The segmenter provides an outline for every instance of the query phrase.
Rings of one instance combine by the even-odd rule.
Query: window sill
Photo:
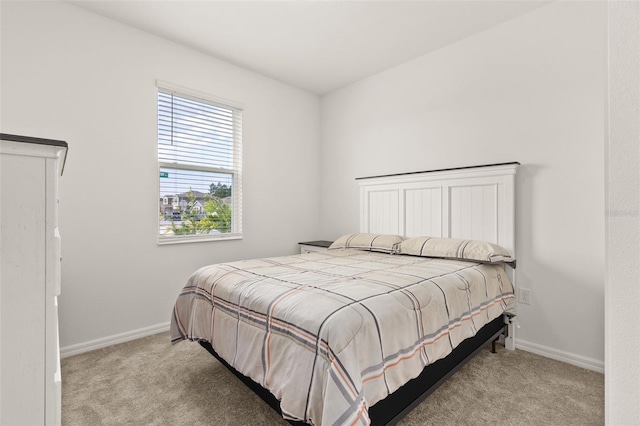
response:
[[[159,237],[157,243],[159,245],[164,245],[181,244],[192,243],[209,242],[218,241],[239,240],[243,239],[242,234],[231,234],[217,235],[216,234],[212,235],[184,236],[178,237]]]

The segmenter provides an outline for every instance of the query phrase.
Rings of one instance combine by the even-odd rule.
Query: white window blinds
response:
[[[159,242],[180,242],[241,237],[242,204],[241,199],[241,163],[242,109],[199,97],[159,87],[158,94],[159,223]]]

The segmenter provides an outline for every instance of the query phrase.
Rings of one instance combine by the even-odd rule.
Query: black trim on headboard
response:
[[[9,141],[18,142],[38,144],[45,145],[50,145],[68,148],[68,143],[64,141],[26,136],[8,134],[0,133],[0,139]]]
[[[389,177],[410,175],[414,174],[427,173],[458,170],[478,168],[487,167],[497,166],[514,165],[520,165],[520,162],[507,162],[505,163],[501,163],[481,165],[469,166],[450,168],[440,169],[421,171],[390,174],[373,176],[361,177],[356,178],[356,180],[365,179],[385,177]]]

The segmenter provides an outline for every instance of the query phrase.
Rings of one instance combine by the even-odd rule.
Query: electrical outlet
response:
[[[522,304],[530,305],[531,303],[531,290],[526,288],[521,288],[519,289],[518,298],[518,302]]]

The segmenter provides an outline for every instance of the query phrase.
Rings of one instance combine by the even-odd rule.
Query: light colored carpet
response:
[[[171,346],[167,332],[138,340],[63,359],[62,426],[108,425],[235,425],[287,425],[287,423],[198,344],[186,341]],[[604,424],[604,375],[518,350],[510,352],[499,346],[497,355],[484,350],[402,420],[400,425],[600,425]]]

